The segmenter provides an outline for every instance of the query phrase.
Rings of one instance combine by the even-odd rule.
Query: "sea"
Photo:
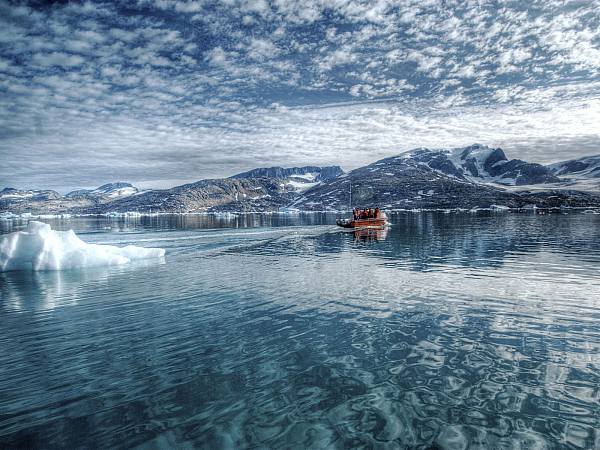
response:
[[[99,449],[103,448],[188,449],[600,449],[600,215],[568,210],[551,214],[504,212],[403,212],[391,214],[389,229],[354,232],[335,227],[336,214],[249,214],[43,219],[58,231],[72,229],[87,243],[165,248],[166,257],[110,267],[41,272],[21,271],[0,273],[0,449]],[[0,221],[1,234],[24,229],[26,221]]]

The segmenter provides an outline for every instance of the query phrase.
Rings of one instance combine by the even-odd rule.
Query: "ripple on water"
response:
[[[0,444],[9,448],[141,447],[146,448],[418,448],[463,449],[599,448],[600,324],[600,247],[598,219],[586,216],[450,215],[428,213],[397,215],[386,238],[338,233],[324,215],[321,227],[286,221],[283,227],[224,229],[202,229],[202,222],[135,222],[132,233],[104,232],[83,235],[89,241],[166,247],[168,255],[163,263],[57,273],[0,274]],[[95,223],[78,222],[78,226],[94,232]]]

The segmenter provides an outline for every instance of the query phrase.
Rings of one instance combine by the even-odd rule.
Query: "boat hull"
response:
[[[384,218],[378,218],[376,219],[367,219],[349,220],[345,221],[339,220],[337,221],[337,225],[344,228],[352,228],[356,229],[369,228],[381,228],[387,226],[387,220]]]

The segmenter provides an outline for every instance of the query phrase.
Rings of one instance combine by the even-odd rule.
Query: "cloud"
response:
[[[207,52],[205,59],[209,62],[210,66],[211,65],[219,67],[225,67],[227,64],[227,53],[220,47],[216,47]]]
[[[269,59],[277,56],[280,52],[279,48],[270,41],[265,39],[260,39],[252,38],[248,47],[248,56],[252,59],[260,61],[265,59]]]
[[[48,54],[38,53],[32,56],[32,62],[39,66],[45,67],[58,66],[68,68],[79,66],[83,64],[85,60],[81,57],[77,55],[73,55],[61,52],[53,52]]]
[[[224,0],[219,2],[162,0],[69,3],[43,7],[35,3],[18,5],[0,0],[0,155],[4,163],[0,175],[4,183],[55,187],[93,185],[103,181],[112,163],[119,178],[148,183],[155,179],[188,179],[225,175],[259,164],[339,163],[349,167],[417,146],[453,146],[477,142],[504,146],[515,157],[544,161],[600,152],[597,105],[600,98],[600,13],[593,1],[581,1],[575,6],[552,0],[533,5],[483,2],[327,0],[269,1]]]
[[[179,12],[188,13],[196,13],[202,11],[203,3],[198,1],[190,1],[182,2],[184,1],[175,2],[174,7],[175,11]]]
[[[346,47],[335,50],[319,61],[318,65],[321,70],[328,71],[338,66],[342,65],[349,64],[355,61],[357,57],[352,53],[351,49]]]

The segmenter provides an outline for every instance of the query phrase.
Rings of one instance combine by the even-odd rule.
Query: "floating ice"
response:
[[[108,245],[88,244],[77,237],[73,230],[65,231],[53,231],[48,224],[36,221],[29,221],[26,231],[19,231],[5,235],[0,240],[0,272],[14,270],[57,270],[126,264],[133,260],[164,257],[165,249],[155,248],[146,248],[134,246],[119,247]]]

